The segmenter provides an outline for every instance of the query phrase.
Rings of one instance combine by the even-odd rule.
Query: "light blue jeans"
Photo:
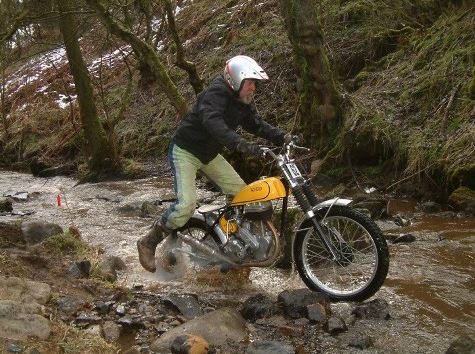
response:
[[[184,226],[193,214],[196,207],[196,179],[197,171],[201,171],[209,180],[219,187],[224,194],[235,196],[246,184],[231,165],[219,154],[211,161],[207,164],[203,163],[191,153],[173,144],[170,147],[168,156],[174,177],[174,184],[177,200],[162,216],[162,223],[168,230],[173,230]]]

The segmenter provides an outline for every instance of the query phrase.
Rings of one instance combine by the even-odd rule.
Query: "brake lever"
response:
[[[262,157],[265,158],[267,154],[270,150],[269,148],[263,146],[261,147]]]
[[[299,150],[307,151],[308,152],[312,150],[310,149],[302,146],[298,146],[293,140],[292,142],[290,142],[287,146],[292,149]]]
[[[294,146],[293,144],[294,149],[301,150],[309,152],[311,151],[311,149],[306,147],[300,146],[294,144]]]

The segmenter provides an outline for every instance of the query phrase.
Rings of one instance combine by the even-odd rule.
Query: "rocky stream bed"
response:
[[[0,174],[0,198],[4,207],[0,213],[0,351],[9,353],[190,353],[474,353],[475,305],[475,275],[474,271],[475,219],[469,210],[451,210],[432,202],[421,203],[408,199],[385,197],[377,222],[387,236],[391,254],[390,270],[384,286],[374,297],[363,303],[330,303],[323,295],[308,291],[297,275],[289,269],[245,269],[224,274],[215,269],[197,273],[178,266],[172,274],[161,269],[154,274],[148,273],[140,267],[135,247],[136,240],[147,231],[153,219],[163,209],[155,201],[168,198],[171,194],[169,177],[78,185],[75,180],[63,177],[37,178],[27,174],[4,171]],[[82,254],[72,252],[76,241],[94,246]],[[215,193],[200,188],[201,200],[215,200]],[[62,253],[53,252],[52,239],[59,243]],[[374,205],[375,198],[367,198],[366,207]],[[68,231],[65,240],[53,235]]]

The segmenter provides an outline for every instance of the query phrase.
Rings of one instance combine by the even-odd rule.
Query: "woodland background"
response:
[[[471,1],[413,0],[378,1],[364,0],[317,1],[305,0],[196,0],[192,1],[152,0],[62,0],[0,0],[0,166],[9,169],[30,169],[35,175],[54,167],[57,173],[74,173],[84,180],[144,176],[154,164],[163,164],[168,144],[180,120],[203,87],[222,71],[225,60],[237,54],[249,55],[257,60],[271,77],[259,86],[255,104],[264,119],[294,133],[303,133],[306,145],[312,147],[314,152],[301,158],[304,165],[320,166],[331,176],[362,184],[368,181],[379,184],[382,190],[420,193],[422,189],[443,199],[459,186],[475,187],[475,11]],[[260,162],[246,161],[229,151],[228,156],[248,180],[256,176]]]

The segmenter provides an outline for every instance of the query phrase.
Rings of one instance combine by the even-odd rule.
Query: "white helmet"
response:
[[[268,79],[268,77],[264,70],[261,68],[255,60],[247,56],[242,55],[238,55],[228,60],[225,67],[224,74],[225,79],[234,91],[238,92],[240,90],[243,80],[247,79],[266,80]]]

